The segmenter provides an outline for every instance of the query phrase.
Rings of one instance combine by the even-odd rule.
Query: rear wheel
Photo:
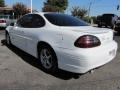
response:
[[[57,68],[57,58],[52,48],[47,45],[42,45],[42,46],[39,50],[39,58],[41,65],[45,71],[50,72],[56,72]]]

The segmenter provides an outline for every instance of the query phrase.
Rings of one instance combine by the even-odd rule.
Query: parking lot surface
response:
[[[60,70],[55,74],[48,74],[44,72],[41,68],[39,64],[39,63],[40,62],[30,55],[24,52],[13,46],[11,47],[7,47],[6,45],[2,45],[0,42],[0,90],[120,90],[120,36],[116,35],[115,38],[115,39],[118,43],[119,46],[116,58],[114,60],[107,64],[97,69],[95,69],[93,73],[87,73],[78,77],[74,74]],[[4,39],[4,30],[0,30],[0,41]]]

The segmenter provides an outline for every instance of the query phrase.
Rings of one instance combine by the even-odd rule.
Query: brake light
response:
[[[96,36],[89,35],[85,35],[83,36],[82,36],[76,40],[75,44],[73,44],[77,47],[82,48],[90,48],[100,46],[101,42],[100,41]]]
[[[0,20],[0,23],[6,23],[6,20]]]

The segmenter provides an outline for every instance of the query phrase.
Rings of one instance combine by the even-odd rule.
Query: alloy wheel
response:
[[[42,66],[46,69],[51,69],[53,65],[53,60],[51,52],[47,49],[42,49],[40,53],[40,58]]]

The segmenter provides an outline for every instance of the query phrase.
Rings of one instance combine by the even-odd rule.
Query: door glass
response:
[[[34,14],[33,15],[33,23],[32,21],[33,25],[33,28],[39,28],[44,26],[45,25],[45,21],[40,15]]]
[[[32,16],[33,15],[29,14],[22,17],[22,18],[17,21],[17,26],[25,28],[32,28]]]

